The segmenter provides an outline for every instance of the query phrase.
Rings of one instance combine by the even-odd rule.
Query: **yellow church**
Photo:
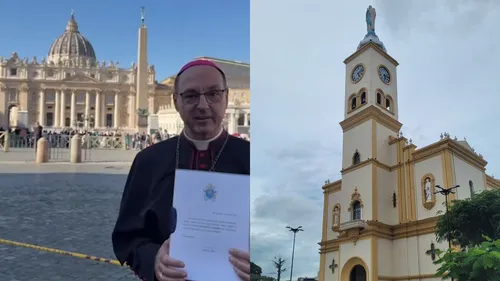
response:
[[[436,193],[438,185],[444,188],[460,185],[455,194],[449,195],[451,200],[469,198],[472,193],[487,189],[500,188],[500,182],[485,173],[486,160],[472,149],[466,140],[457,140],[445,132],[439,141],[420,148],[402,135],[398,112],[397,61],[387,53],[386,48],[375,33],[375,9],[370,6],[366,11],[367,33],[355,52],[344,61],[346,68],[345,119],[339,123],[343,130],[342,176],[340,180],[326,183],[322,188],[324,192],[324,207],[320,256],[319,281],[423,280],[436,281],[442,278],[433,277],[438,267],[433,264],[436,249],[446,250],[448,243],[437,243],[434,233],[439,211],[445,212],[444,196]]]

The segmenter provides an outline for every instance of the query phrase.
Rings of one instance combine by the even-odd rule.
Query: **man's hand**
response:
[[[182,268],[185,266],[183,262],[173,259],[169,255],[170,238],[163,243],[158,252],[155,259],[155,266],[154,266],[156,278],[160,281],[182,281],[186,280],[187,274]]]
[[[229,259],[234,268],[235,271],[242,281],[249,281],[250,279],[250,253],[235,249],[230,249],[229,254],[230,254],[230,258]]]

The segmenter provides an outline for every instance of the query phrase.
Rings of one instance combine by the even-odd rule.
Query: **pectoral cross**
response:
[[[334,274],[335,270],[335,268],[339,267],[337,266],[339,265],[335,264],[335,259],[332,259],[332,262],[330,266],[329,264],[329,268],[332,270],[332,274]]]
[[[426,254],[431,256],[432,261],[435,261],[436,257],[437,251],[435,248],[435,247],[434,243],[431,243],[430,248],[430,250],[428,250],[427,249]]]

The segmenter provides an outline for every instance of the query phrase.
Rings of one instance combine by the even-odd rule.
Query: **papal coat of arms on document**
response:
[[[212,200],[210,201],[215,201],[217,192],[215,188],[216,187],[211,184],[209,184],[204,190],[204,197],[205,201]]]

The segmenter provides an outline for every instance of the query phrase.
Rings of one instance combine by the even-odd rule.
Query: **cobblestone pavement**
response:
[[[82,162],[132,162],[138,151],[136,150],[126,150],[119,149],[115,150],[82,150]],[[31,148],[10,148],[8,152],[0,151],[0,162],[35,162],[35,151]],[[69,162],[70,158],[69,149],[53,149],[50,154],[50,162]]]
[[[39,251],[35,251],[30,249],[0,244],[0,280],[5,281],[100,281],[102,280],[111,281],[115,280],[126,281],[138,280],[130,270],[113,265],[82,259],[75,258]]]
[[[111,232],[115,222],[124,185],[131,164],[82,164],[78,165],[49,163],[44,165],[7,163],[2,163],[0,167],[0,238],[25,243],[111,259],[115,259],[111,243]],[[37,281],[66,280],[76,281],[85,280],[137,280],[128,268],[64,255],[15,246],[0,244],[0,281]]]

